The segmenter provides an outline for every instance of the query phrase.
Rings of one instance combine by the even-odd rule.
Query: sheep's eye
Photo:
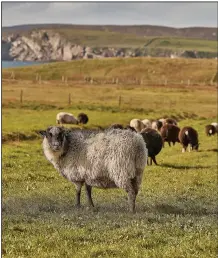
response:
[[[52,133],[49,133],[49,136],[52,137]]]

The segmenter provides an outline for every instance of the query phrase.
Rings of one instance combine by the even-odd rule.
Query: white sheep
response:
[[[142,129],[147,128],[151,128],[151,124],[152,125],[150,120],[149,119],[145,119],[141,121],[144,125],[144,128]]]
[[[216,131],[217,134],[218,132],[218,123],[214,122],[210,124],[213,125],[215,127]]]
[[[78,124],[78,120],[75,118],[73,114],[64,112],[61,112],[57,114],[56,119],[56,123],[59,124]]]
[[[43,142],[43,148],[45,156],[62,175],[75,184],[77,189],[76,202],[77,206],[80,206],[80,201],[81,187],[85,184],[89,205],[94,206],[91,196],[91,187],[110,188],[122,188],[127,192],[130,211],[135,212],[135,202],[142,179],[144,169],[147,163],[148,151],[145,143],[141,135],[129,130],[114,129],[102,131],[78,130],[67,130],[62,127],[52,126],[54,127],[48,127],[46,131],[40,131],[40,134],[44,137]]]
[[[137,132],[141,132],[142,128],[143,130],[145,126],[144,125],[141,120],[137,119],[132,119],[130,122],[130,126],[134,128]]]

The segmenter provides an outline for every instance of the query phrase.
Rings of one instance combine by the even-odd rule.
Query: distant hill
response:
[[[185,28],[177,29],[168,27],[144,25],[138,26],[86,25],[37,24],[39,25],[22,25],[2,28],[2,60],[39,61],[67,60],[113,57],[133,57],[142,56],[165,57],[212,58],[217,58],[217,41],[213,40],[216,34],[216,29],[212,28]]]
[[[135,35],[141,37],[174,37],[187,38],[198,39],[213,40],[217,40],[217,28],[207,27],[199,27],[177,28],[163,26],[143,25],[82,25],[60,24],[35,24],[33,25],[20,25],[8,27],[2,27],[2,37],[6,36],[10,34],[24,34],[31,31],[35,29],[53,30],[54,29],[59,31],[63,29],[72,30],[85,30],[105,32],[113,32],[130,34]]]

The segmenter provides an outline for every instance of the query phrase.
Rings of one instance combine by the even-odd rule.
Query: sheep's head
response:
[[[66,140],[67,132],[64,127],[52,126],[50,127],[48,127],[47,130],[43,131],[39,131],[40,135],[47,138],[48,143],[50,147],[53,151],[60,151],[64,147]]]
[[[199,143],[195,143],[197,144],[192,145],[192,149],[198,151],[199,147]]]

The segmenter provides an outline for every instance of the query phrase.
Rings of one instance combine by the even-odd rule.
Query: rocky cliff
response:
[[[32,61],[67,61],[75,59],[101,58],[110,57],[126,57],[149,56],[158,56],[175,58],[176,57],[199,58],[215,58],[217,55],[217,53],[190,51],[178,51],[176,52],[170,49],[156,48],[148,48],[145,46],[142,48],[91,48],[87,46],[76,45],[62,37],[58,34],[50,31],[41,30],[31,31],[30,35],[26,36],[12,35],[2,39],[2,60],[9,60]]]

